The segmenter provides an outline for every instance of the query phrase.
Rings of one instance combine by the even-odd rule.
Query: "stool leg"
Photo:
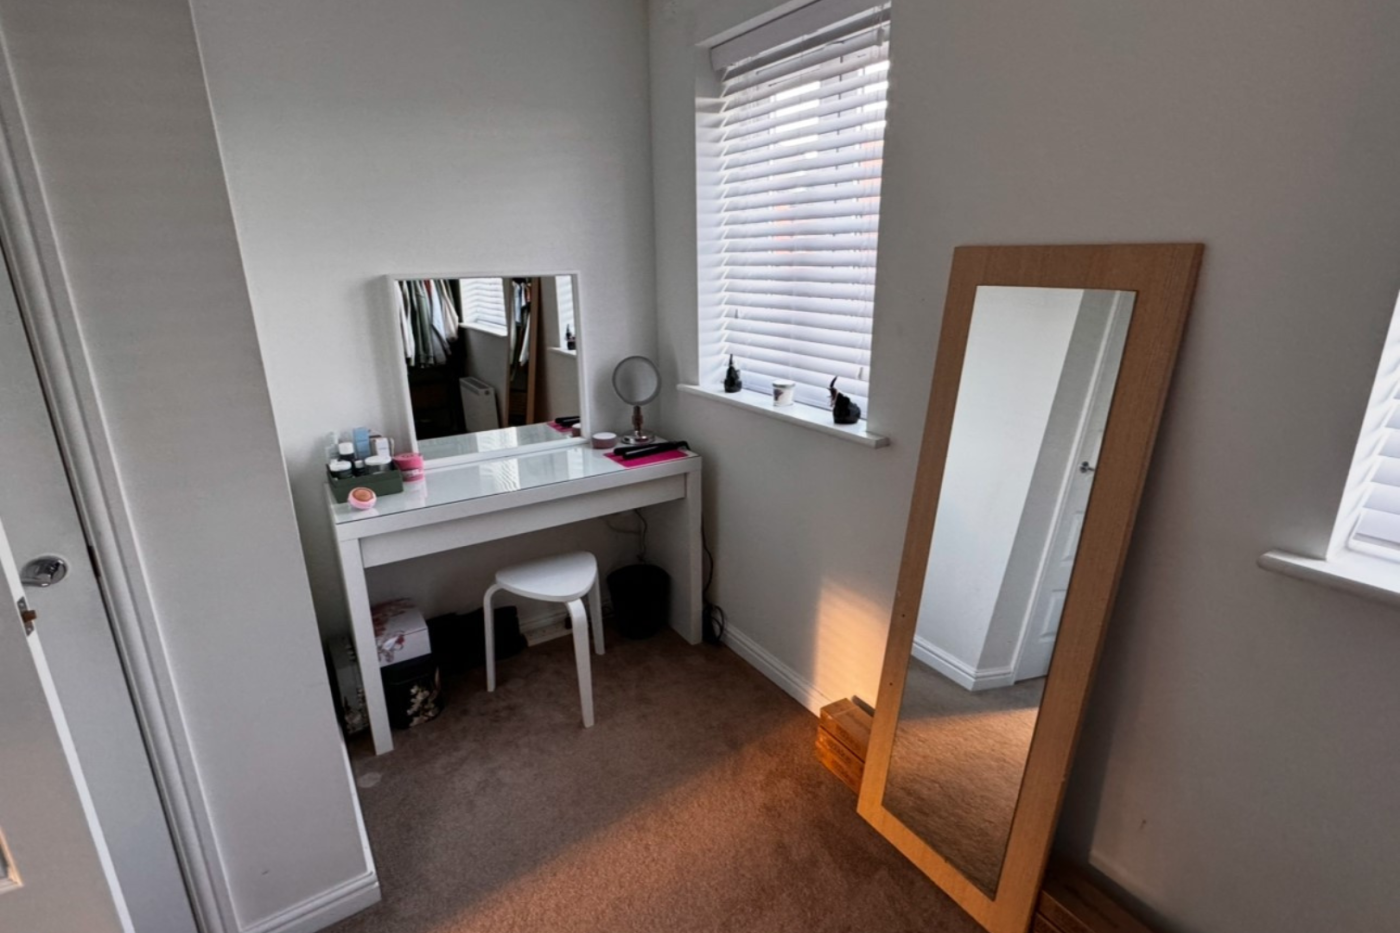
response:
[[[591,616],[592,631],[595,651],[600,656],[605,653],[602,606],[601,601],[601,583],[596,578],[594,584],[589,594],[589,612]]]
[[[566,603],[571,618],[583,720],[585,727],[593,727],[594,721],[591,670],[588,645],[588,625],[582,601],[577,598]]]
[[[493,584],[486,592],[483,603],[484,619],[485,655],[488,692],[494,692],[496,685],[496,679],[494,649],[494,615],[492,603],[492,599],[499,587]]]

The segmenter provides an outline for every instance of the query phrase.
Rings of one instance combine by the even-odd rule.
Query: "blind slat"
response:
[[[811,188],[800,190],[787,190],[766,194],[746,196],[732,196],[723,199],[722,215],[732,211],[816,203],[830,204],[841,201],[868,198],[879,198],[881,189],[880,180],[876,179],[823,188]]]
[[[840,166],[812,171],[791,172],[740,183],[723,185],[724,193],[736,197],[795,191],[804,192],[827,188],[851,182],[870,181],[878,185],[881,178],[882,162],[851,159],[850,163]]]
[[[770,308],[737,308],[730,306],[728,316],[736,320],[745,320],[777,325],[796,325],[827,330],[835,340],[841,340],[851,345],[858,345],[860,340],[869,338],[871,331],[869,317],[863,318],[847,315],[829,315],[816,312],[793,311]]]
[[[819,251],[805,252],[801,251],[739,252],[726,254],[725,262],[731,265],[741,265],[771,267],[792,267],[811,266],[830,267],[834,266],[873,267],[877,264],[874,249],[867,251]]]
[[[780,174],[786,171],[808,171],[835,166],[850,164],[853,160],[848,152],[838,150],[821,154],[805,152],[782,159],[771,160],[722,172],[723,182],[729,184],[750,181],[756,178]],[[883,160],[883,143],[873,139],[864,142],[860,161],[878,162]],[[876,136],[883,138],[882,129]]]
[[[737,297],[751,295],[774,296],[781,298],[802,297],[873,301],[874,290],[872,285],[825,282],[809,282],[805,281],[791,282],[771,281],[760,279],[734,279],[724,284],[724,294]]]
[[[726,305],[735,309],[742,315],[750,309],[756,312],[771,311],[809,312],[868,319],[873,313],[872,302],[862,299],[852,300],[741,293],[726,293],[723,300]]]
[[[725,230],[738,229],[745,225],[760,224],[808,219],[827,219],[871,215],[878,217],[880,205],[879,197],[834,202],[820,202],[802,205],[784,205],[747,210],[733,210],[724,214],[721,223]]]
[[[858,284],[873,286],[875,271],[874,266],[857,268],[789,267],[784,265],[775,264],[768,266],[756,266],[748,267],[733,265],[726,268],[723,274],[726,281],[779,281],[786,282]]]
[[[854,215],[852,216],[805,221],[786,220],[759,224],[744,225],[733,228],[725,228],[723,239],[724,243],[731,243],[785,236],[805,236],[868,233],[878,233],[878,216],[868,215]]]
[[[723,249],[727,254],[764,253],[780,254],[789,252],[874,251],[877,245],[877,233],[854,233],[850,234],[814,236],[772,236],[734,239],[725,242]]]

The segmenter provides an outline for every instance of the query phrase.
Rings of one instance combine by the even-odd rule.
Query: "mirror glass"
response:
[[[1092,486],[1134,303],[1132,292],[980,286],[976,294],[908,672],[892,750],[884,800],[886,808],[990,897],[995,895]]]
[[[640,356],[632,356],[621,361],[614,370],[613,379],[614,389],[623,401],[634,406],[648,404],[659,394],[661,384],[659,371],[656,366],[650,359]]]
[[[570,438],[571,428],[555,424],[556,419],[580,416],[579,326],[576,276],[568,275],[403,279],[394,281],[410,410],[417,447],[427,462]]]

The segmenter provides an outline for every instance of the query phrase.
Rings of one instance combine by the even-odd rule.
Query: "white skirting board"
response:
[[[832,702],[813,683],[785,664],[742,632],[728,624],[724,633],[724,644],[774,682],[813,714],[819,714],[821,708]]]
[[[965,689],[972,691],[977,691],[1009,686],[1015,682],[1015,671],[1012,667],[975,669],[916,634],[912,652],[912,656]]]

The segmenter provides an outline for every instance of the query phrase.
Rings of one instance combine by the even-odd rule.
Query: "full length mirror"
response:
[[[886,807],[990,896],[995,894],[1091,490],[1134,302],[1133,293],[1091,290],[982,286],[977,289],[911,653],[886,786]]]
[[[570,274],[392,277],[389,282],[399,330],[405,398],[415,446],[429,465],[441,465],[528,446],[568,441],[583,415],[580,349],[581,342],[577,276]]]
[[[869,747],[860,790],[859,813],[991,933],[1025,933],[1031,922],[1102,640],[1116,592],[1202,253],[1200,244],[1128,244],[1103,246],[960,247],[955,251]]]

